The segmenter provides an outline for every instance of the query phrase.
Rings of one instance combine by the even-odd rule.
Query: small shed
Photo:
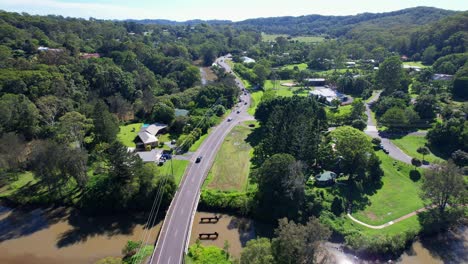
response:
[[[315,181],[317,185],[321,186],[325,186],[334,184],[337,177],[336,173],[335,173],[331,171],[324,171],[324,172],[315,176]]]

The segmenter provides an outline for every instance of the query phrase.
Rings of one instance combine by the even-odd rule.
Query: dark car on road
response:
[[[199,156],[197,157],[195,162],[198,163],[201,161],[202,157],[203,156]]]

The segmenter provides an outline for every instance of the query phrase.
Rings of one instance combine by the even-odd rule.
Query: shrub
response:
[[[376,145],[380,145],[381,143],[381,139],[379,138],[372,138],[372,143]]]
[[[216,190],[204,189],[201,193],[200,201],[199,205],[200,209],[205,210],[213,210],[244,214],[248,214],[251,212],[253,197],[253,193],[236,192],[236,191],[227,192]]]

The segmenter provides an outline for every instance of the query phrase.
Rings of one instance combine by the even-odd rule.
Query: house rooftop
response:
[[[158,162],[160,159],[162,155],[163,151],[162,149],[154,149],[150,151],[146,151],[136,152],[136,153],[142,160],[144,162]]]
[[[158,134],[160,130],[167,128],[168,125],[160,123],[155,123],[146,127],[142,127],[140,131],[141,132],[146,132],[154,136],[156,136]]]
[[[337,177],[336,173],[335,173],[331,171],[326,171],[322,173],[315,176],[315,179],[318,181],[325,182],[336,179]]]
[[[153,135],[145,131],[140,131],[138,134],[138,136],[144,144],[149,144],[153,143],[158,142],[158,140],[155,135]]]

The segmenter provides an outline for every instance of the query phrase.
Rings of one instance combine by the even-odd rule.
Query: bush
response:
[[[236,191],[229,192],[225,192],[217,190],[204,189],[202,190],[199,204],[199,208],[203,210],[214,210],[227,212],[234,213],[239,213],[245,215],[251,212],[253,197],[253,193],[236,192]]]
[[[352,127],[353,127],[362,131],[367,127],[367,123],[363,120],[361,119],[357,119],[352,121]]]
[[[421,173],[417,170],[411,170],[409,175],[411,180],[415,182],[420,180],[421,178]]]
[[[422,165],[422,161],[420,159],[416,158],[412,158],[411,162],[412,164],[413,165],[417,167],[420,167]]]
[[[380,145],[381,143],[381,139],[379,138],[372,138],[371,142],[376,145]]]

